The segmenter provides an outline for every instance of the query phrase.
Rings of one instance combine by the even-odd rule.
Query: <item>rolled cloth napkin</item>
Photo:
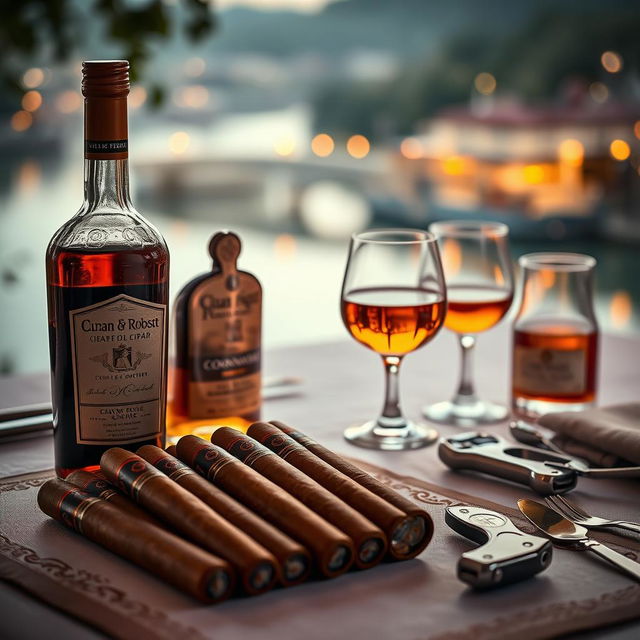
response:
[[[630,462],[640,465],[640,403],[630,403],[576,412],[549,413],[539,418],[538,424],[555,432],[553,442],[572,455],[576,455],[601,466],[614,466]]]

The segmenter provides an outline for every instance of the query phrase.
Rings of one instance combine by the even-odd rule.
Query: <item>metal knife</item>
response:
[[[536,501],[521,498],[518,502],[518,507],[525,517],[536,527],[558,542],[594,552],[637,581],[640,581],[640,564],[634,561],[587,536],[587,529],[564,518],[555,511]]]

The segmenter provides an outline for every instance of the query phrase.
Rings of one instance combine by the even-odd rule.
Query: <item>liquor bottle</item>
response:
[[[237,260],[241,250],[241,240],[232,232],[218,232],[212,237],[209,244],[209,253],[213,261],[212,270],[193,279],[179,292],[175,306],[175,365],[172,369],[169,407],[168,432],[172,439],[189,432],[208,437],[216,426],[227,425],[245,428],[260,418],[261,398],[261,347],[262,289],[258,280],[250,273],[238,270]]]
[[[109,447],[149,444],[163,445],[165,432],[167,325],[169,254],[162,236],[133,207],[129,194],[128,170],[127,96],[129,92],[129,65],[127,61],[84,61],[82,90],[85,100],[85,166],[84,201],[79,211],[55,233],[47,249],[46,263],[54,428],[55,467],[59,476],[66,477],[73,469],[96,469],[102,453]]]
[[[512,403],[513,411],[524,417],[534,419],[547,412],[581,410],[593,405],[596,398],[598,351],[598,328],[592,301],[595,259],[586,255],[566,253],[539,253],[522,256],[520,262],[524,275],[521,307],[514,323],[513,347]]]

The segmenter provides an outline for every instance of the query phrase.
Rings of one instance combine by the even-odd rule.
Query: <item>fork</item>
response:
[[[563,497],[558,495],[553,495],[544,498],[548,505],[561,515],[565,517],[573,522],[589,528],[604,528],[615,527],[628,530],[640,534],[640,524],[634,522],[622,520],[612,520],[590,515],[582,509],[571,503]]]

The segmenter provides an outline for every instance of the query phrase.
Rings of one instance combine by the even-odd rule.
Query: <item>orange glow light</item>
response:
[[[617,73],[622,70],[623,64],[622,59],[620,55],[612,51],[605,51],[601,56],[601,63],[605,70],[611,73]]]
[[[558,147],[558,156],[561,161],[571,166],[578,167],[582,165],[584,157],[584,146],[580,141],[573,139],[567,139],[562,141]]]
[[[545,173],[544,168],[540,165],[532,164],[534,165],[528,165],[524,167],[523,172],[524,179],[527,183],[532,184],[539,184],[543,182],[545,178]]]
[[[421,158],[423,154],[423,150],[421,142],[416,138],[412,137],[408,137],[403,140],[400,146],[400,152],[405,158],[414,160]]]
[[[134,85],[130,90],[128,102],[132,108],[136,109],[143,105],[147,98],[147,92],[145,88],[138,85]]]
[[[32,125],[33,119],[31,113],[22,110],[17,112],[12,116],[11,121],[11,126],[15,131],[20,132],[27,130]]]
[[[286,234],[281,234],[276,237],[274,243],[274,252],[279,261],[285,262],[291,260],[296,255],[297,243],[296,239],[293,235],[284,233]]]
[[[327,157],[333,153],[335,146],[333,138],[329,135],[325,133],[319,133],[311,140],[311,148],[314,154],[320,157]]]
[[[611,142],[610,147],[610,151],[611,155],[614,159],[619,161],[623,161],[629,158],[631,152],[629,144],[625,141],[620,139],[616,139]]]
[[[350,137],[347,142],[347,152],[353,157],[357,159],[361,159],[367,156],[370,151],[370,144],[367,138],[362,135],[357,134]]]
[[[636,137],[636,138],[640,139],[640,120],[638,120],[634,125],[634,133]]]
[[[633,310],[631,298],[628,292],[624,291],[616,291],[611,298],[610,307],[610,316],[612,324],[616,329],[622,329],[629,324],[632,316]]]
[[[39,92],[34,90],[30,90],[24,94],[21,102],[22,106],[25,111],[34,112],[38,110],[42,104],[42,97]]]
[[[64,91],[57,95],[55,102],[55,106],[61,113],[68,114],[77,110],[82,106],[83,102],[81,94],[75,91],[70,90]]]
[[[491,73],[483,72],[477,75],[474,80],[474,86],[478,92],[484,95],[491,95],[495,90],[497,86],[497,82],[494,76]]]
[[[465,172],[466,164],[464,158],[457,156],[451,156],[442,160],[442,168],[443,172],[449,175],[460,175]]]
[[[453,278],[459,273],[462,266],[462,250],[458,241],[454,239],[448,238],[443,241],[441,254],[443,266],[446,278]]]

